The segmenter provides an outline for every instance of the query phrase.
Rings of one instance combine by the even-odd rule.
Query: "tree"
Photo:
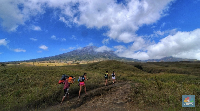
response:
[[[5,69],[6,64],[4,63],[3,63],[0,65],[4,67],[4,68],[3,72],[6,73],[6,67]]]
[[[4,63],[2,63],[1,66],[3,66],[5,69],[6,64]]]

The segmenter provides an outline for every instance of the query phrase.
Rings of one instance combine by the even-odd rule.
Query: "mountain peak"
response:
[[[121,57],[117,56],[113,51],[102,51],[100,52],[95,50],[99,48],[95,46],[87,46],[82,48],[81,48],[65,53],[50,57],[41,58],[32,60],[29,61],[43,61],[54,60],[71,61],[86,61],[103,60],[131,60],[123,57]]]
[[[87,46],[82,48],[76,49],[80,51],[82,50],[83,51],[89,51],[87,52],[95,51],[95,49],[99,48],[95,46]]]

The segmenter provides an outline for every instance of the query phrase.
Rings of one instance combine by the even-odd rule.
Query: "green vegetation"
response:
[[[196,62],[190,63],[179,62],[175,63],[130,63],[114,61],[103,61],[94,63],[82,65],[81,64],[72,66],[47,66],[49,67],[41,66],[42,67],[36,66],[1,66],[0,69],[0,90],[0,110],[4,110],[29,109],[38,109],[47,107],[51,105],[59,104],[63,95],[63,85],[57,83],[60,78],[62,74],[71,75],[76,77],[76,82],[70,86],[70,97],[77,97],[79,88],[78,85],[77,78],[85,72],[86,72],[89,79],[87,82],[87,90],[91,90],[95,88],[100,87],[104,85],[104,74],[107,69],[110,75],[113,70],[116,72],[117,78],[123,81],[132,81],[132,94],[130,94],[130,98],[132,98],[132,104],[140,108],[147,107],[153,110],[157,109],[158,110],[200,110],[200,63]],[[195,95],[195,108],[182,108],[182,95]]]
[[[128,79],[134,81],[139,85],[133,85],[134,89],[134,92],[131,97],[133,98],[134,102],[134,104],[136,104],[140,107],[146,107],[155,108],[162,110],[200,110],[200,78],[200,73],[199,66],[200,68],[200,63],[196,62],[192,62],[188,63],[184,62],[168,62],[170,63],[162,62],[158,63],[128,63],[143,71],[148,73],[142,75],[132,76],[132,77]],[[182,108],[182,95],[195,95],[195,108]]]

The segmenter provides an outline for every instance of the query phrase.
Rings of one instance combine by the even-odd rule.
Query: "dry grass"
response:
[[[43,107],[47,107],[51,105],[60,103],[63,93],[63,85],[58,84],[58,80],[60,79],[62,74],[72,75],[77,78],[85,72],[86,72],[89,79],[87,82],[87,90],[91,90],[101,86],[104,84],[104,74],[107,69],[110,75],[113,69],[116,73],[118,79],[126,81],[129,80],[133,83],[137,83],[137,85],[132,85],[134,90],[131,96],[134,105],[136,105],[141,108],[143,107],[158,108],[156,109],[169,110],[173,109],[180,110],[184,110],[181,105],[182,95],[195,95],[196,103],[196,108],[189,108],[186,110],[199,110],[200,102],[200,79],[198,74],[200,73],[197,69],[200,65],[196,63],[187,65],[188,64],[172,63],[161,64],[155,63],[127,63],[115,61],[103,61],[84,65],[72,65],[53,67],[55,64],[51,66],[47,67],[36,66],[32,66],[31,63],[26,63],[18,65],[12,65],[4,67],[0,67],[0,76],[1,74],[0,83],[0,110],[16,110],[16,108],[20,108],[25,110],[31,108],[35,109]],[[77,96],[79,88],[77,80],[76,78],[76,82],[70,87],[70,92],[71,96]],[[138,69],[137,65],[141,65],[143,69]],[[191,73],[179,73],[182,72],[186,72],[186,71]],[[173,69],[174,72],[168,72]]]

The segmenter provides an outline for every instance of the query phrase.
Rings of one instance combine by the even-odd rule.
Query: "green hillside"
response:
[[[0,67],[1,82],[0,85],[1,90],[0,91],[0,111],[15,110],[25,110],[46,108],[51,105],[56,105],[60,103],[63,93],[63,85],[57,83],[60,78],[62,74],[71,75],[75,76],[76,78],[86,72],[89,79],[87,82],[87,90],[91,90],[99,87],[104,86],[104,74],[107,69],[110,73],[114,70],[116,73],[118,81],[131,81],[132,89],[132,93],[130,96],[132,104],[142,109],[144,107],[154,108],[166,110],[183,110],[181,105],[182,99],[182,95],[195,95],[195,99],[196,108],[187,108],[187,110],[199,110],[200,102],[200,77],[198,68],[200,67],[200,63],[182,63],[184,64],[176,63],[134,63],[122,62],[111,60],[113,61],[105,61],[82,65],[66,66],[55,67],[55,66],[48,67],[28,66],[5,66]],[[79,89],[77,79],[75,83],[71,85],[70,90],[70,98],[77,97]]]

